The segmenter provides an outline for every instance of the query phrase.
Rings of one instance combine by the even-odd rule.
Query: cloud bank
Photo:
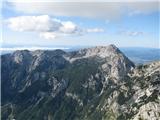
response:
[[[85,29],[81,28],[77,25],[74,23],[70,21],[62,21],[58,19],[51,18],[50,16],[46,15],[42,15],[38,16],[22,16],[10,18],[6,20],[6,22],[9,28],[15,31],[21,32],[26,31],[31,32],[35,32],[39,33],[40,37],[42,37],[46,39],[53,39],[59,36],[74,35],[81,35],[85,33],[89,33],[93,32],[96,33],[100,32],[104,32],[105,31],[101,28],[93,28]]]
[[[76,2],[77,1],[65,2],[63,1],[59,2],[55,1],[53,2],[49,1],[47,2],[43,0],[39,1],[40,2],[36,1],[26,0],[29,2],[25,2],[24,0],[13,0],[15,1],[10,1],[8,2],[13,9],[14,10],[25,13],[34,14],[44,14],[56,16],[67,16],[72,17],[74,16],[92,18],[109,20],[113,20],[121,18],[123,16],[131,16],[139,14],[149,14],[156,11],[159,11],[159,4],[158,0],[143,1],[143,0],[128,0],[120,1],[114,0],[107,2],[101,1],[93,1],[91,2],[87,1],[85,2],[84,0],[81,2],[82,1]]]

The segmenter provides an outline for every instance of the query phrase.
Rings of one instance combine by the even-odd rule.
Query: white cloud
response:
[[[70,21],[63,21],[56,19],[52,19],[50,16],[46,15],[42,15],[40,16],[22,16],[10,18],[6,20],[6,24],[7,23],[9,28],[15,31],[24,32],[22,31],[37,32],[40,36],[41,37],[47,39],[55,39],[56,37],[70,35],[83,35],[84,33],[99,32],[103,32],[104,30],[100,28],[87,29],[83,29],[79,27],[74,23]]]
[[[91,29],[90,29],[85,30],[89,33],[94,32],[92,33],[104,32],[104,29],[100,28],[93,28]]]
[[[140,31],[128,31],[125,30],[121,31],[118,33],[130,36],[140,36],[146,34],[144,32]]]
[[[41,34],[40,32],[40,37],[47,39],[55,39],[57,37],[55,33],[53,32],[42,32]]]
[[[61,27],[62,25],[59,21],[55,19],[51,19],[48,15],[43,15],[39,16],[22,16],[10,18],[5,22],[7,22],[9,27],[13,30],[18,31],[35,31],[39,32],[48,31],[55,31]]]
[[[63,1],[59,2],[55,1],[53,2],[49,1],[47,2],[43,0],[39,1],[41,2],[34,1],[26,2],[22,1],[24,0],[20,1],[21,0],[17,1],[17,0],[14,2],[8,2],[12,5],[9,7],[13,7],[16,11],[33,14],[45,14],[57,16],[73,16],[86,17],[100,19],[110,20],[117,19],[124,15],[129,15],[144,14],[148,14],[159,10],[159,4],[158,0],[148,1],[137,0],[137,1],[126,0],[121,2],[120,0],[118,2],[114,0],[109,2],[101,2],[97,1],[93,2],[84,1],[80,2],[73,2],[75,1],[69,2],[65,2]]]
[[[133,36],[137,36],[145,34],[143,33],[145,32],[137,31],[130,31],[126,33],[128,34],[126,35]]]
[[[60,31],[64,33],[72,33],[76,32],[77,28],[78,29],[77,25],[72,22],[68,21],[66,22],[62,22],[62,25],[64,25],[60,27]]]

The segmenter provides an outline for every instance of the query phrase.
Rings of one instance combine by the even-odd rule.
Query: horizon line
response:
[[[88,46],[78,45],[80,46],[76,45],[78,46],[74,46],[68,47],[70,46],[66,47],[68,46],[64,47],[44,47],[46,46],[42,47],[38,47],[34,46],[30,47],[2,47],[1,45],[0,50],[1,51],[9,51],[24,50],[32,50],[30,51],[39,50],[51,50],[62,49],[67,50],[77,47],[92,47],[96,46],[94,47],[99,46],[101,45],[92,45]],[[133,46],[120,46],[117,48],[139,48],[154,49],[160,49],[160,47],[157,48],[153,47],[147,47]],[[105,46],[109,46],[107,45],[102,45]]]

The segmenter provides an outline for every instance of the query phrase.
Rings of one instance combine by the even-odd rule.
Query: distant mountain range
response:
[[[140,48],[136,47],[134,48],[120,48],[121,51],[131,60],[137,64],[149,63],[151,62],[160,60],[160,49],[156,48]]]
[[[127,57],[114,45],[110,45],[108,46],[100,46],[82,49],[68,52],[61,50],[38,50],[34,51],[22,50],[16,51],[11,54],[6,54],[1,56],[1,87],[2,85],[1,92],[1,119],[4,120],[159,120],[160,118],[160,77],[160,61],[153,62],[149,64],[135,66],[135,64]],[[128,53],[134,55],[133,51],[131,49]]]
[[[119,49],[131,60],[136,64],[142,64],[149,63],[151,62],[160,60],[160,49],[156,48],[150,48],[134,47],[123,47]],[[39,49],[44,50],[50,50],[61,49],[68,52],[77,50],[85,48],[89,48],[89,45],[88,47],[84,46],[59,46],[51,47],[53,46],[47,47],[42,46],[36,47],[28,47],[30,46],[26,47],[18,46],[14,48],[12,47],[7,48],[7,50],[5,50],[1,51],[1,54],[5,54],[10,53],[14,51],[16,51],[16,49],[21,50],[23,50],[29,48],[31,50],[35,50]]]

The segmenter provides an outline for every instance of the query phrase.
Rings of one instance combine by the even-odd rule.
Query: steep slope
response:
[[[17,51],[11,54],[1,56],[2,64],[2,120],[11,119],[22,120],[113,120],[120,119],[118,120],[137,119],[145,119],[145,114],[148,114],[148,110],[152,112],[147,117],[148,120],[153,116],[155,120],[159,118],[159,78],[159,62],[148,65],[140,66],[135,68],[134,64],[117,48],[113,45],[109,46],[100,46],[67,53],[61,50],[49,51]]]
[[[133,94],[132,100],[134,100],[134,103],[133,101],[131,110],[134,114],[134,116],[132,117],[134,120],[141,119],[157,120],[160,119],[160,82],[160,61],[158,62],[159,61],[148,64],[142,66],[138,66],[134,71],[131,78],[134,80],[133,90],[135,91],[134,96]]]

